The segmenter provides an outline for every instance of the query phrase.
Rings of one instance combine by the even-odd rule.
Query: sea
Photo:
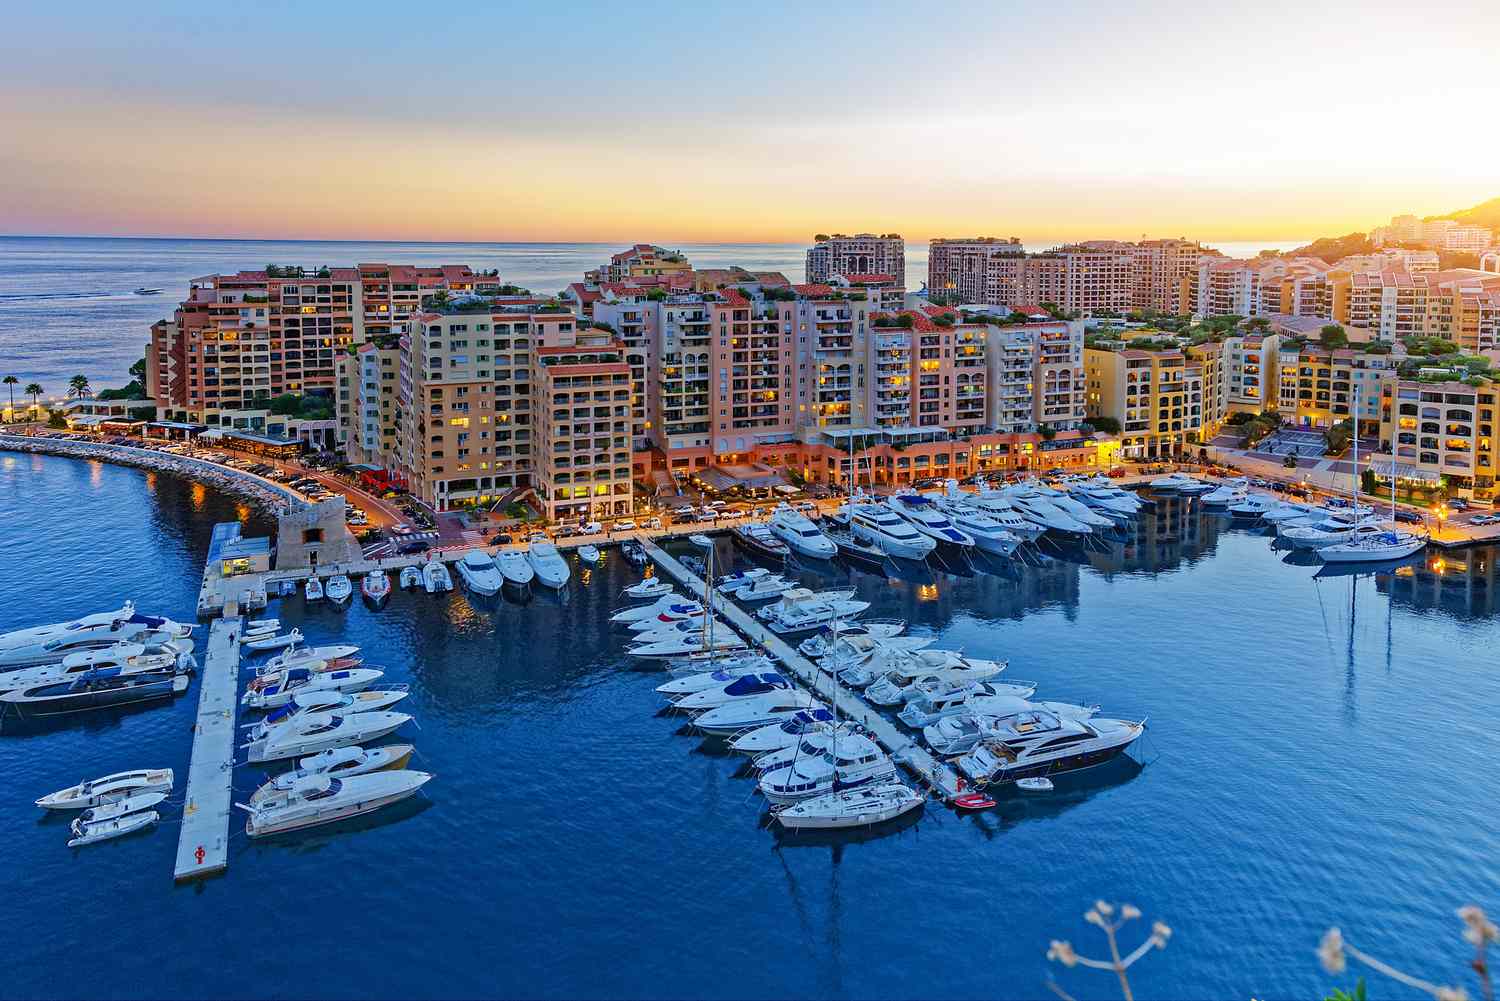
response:
[[[84,374],[95,390],[125,385],[130,366],[143,356],[152,322],[169,317],[194,278],[278,264],[349,266],[359,263],[466,264],[476,269],[497,269],[504,279],[539,293],[555,294],[622,248],[614,243],[430,243],[47,237],[0,237],[0,369],[26,384],[39,383],[47,396],[63,396],[73,375]],[[806,244],[671,244],[701,268],[740,266],[754,270],[779,270],[796,282],[804,279]],[[1204,241],[1230,256],[1250,256],[1262,249],[1289,250],[1306,242],[1290,240],[1254,244]],[[909,242],[906,261],[909,286],[920,289],[927,267],[927,244]],[[162,288],[161,295],[134,295],[136,288]],[[1056,242],[1027,247],[1040,251]]]
[[[41,727],[0,717],[0,830],[6,831],[0,925],[9,929],[0,997],[1045,998],[1051,981],[1074,998],[1119,997],[1113,976],[1046,960],[1053,939],[1100,958],[1108,946],[1083,914],[1099,899],[1135,905],[1144,915],[1120,933],[1127,950],[1163,921],[1173,934],[1129,971],[1135,998],[1320,998],[1358,975],[1328,976],[1314,954],[1324,930],[1338,925],[1350,943],[1412,974],[1477,991],[1454,909],[1471,902],[1500,912],[1496,550],[1459,550],[1395,572],[1334,577],[1273,548],[1272,539],[1182,499],[1164,498],[1123,539],[1097,552],[1061,552],[1041,565],[872,573],[834,563],[794,570],[809,587],[853,586],[873,616],[899,616],[940,647],[1009,662],[1004,678],[1036,681],[1040,698],[1102,704],[1104,716],[1148,722],[1129,759],[1059,778],[1049,795],[999,794],[995,810],[964,815],[932,802],[915,818],[857,833],[784,835],[772,824],[742,761],[669,714],[607,618],[639,574],[611,550],[599,568],[576,567],[567,591],[519,601],[396,593],[384,609],[308,607],[299,596],[273,602],[269,611],[316,642],[354,643],[410,695],[398,707],[415,718],[396,738],[417,745],[413,766],[436,775],[419,797],[360,820],[252,844],[234,814],[227,873],[191,886],[171,880],[183,795],[180,782],[155,829],[84,849],[67,849],[66,819],[34,808],[34,798],[87,777],[149,765],[186,774],[198,686],[168,705],[84,714]],[[64,458],[0,454],[0,631],[53,622],[135,601],[142,610],[190,621],[212,524],[238,519],[252,535],[270,526],[236,499],[172,476]],[[231,781],[241,800],[264,779],[261,767],[236,766]],[[1412,998],[1413,991],[1373,977],[1371,997]],[[751,565],[727,539],[716,547],[724,567]]]

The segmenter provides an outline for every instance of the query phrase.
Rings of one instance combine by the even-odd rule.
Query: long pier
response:
[[[235,747],[240,649],[237,639],[243,624],[237,613],[212,622],[203,659],[198,706],[174,876],[177,881],[190,880],[222,872],[227,868],[230,814],[232,810],[232,781]],[[238,612],[232,599],[226,613]]]
[[[836,702],[841,717],[857,722],[869,730],[895,761],[903,765],[947,801],[960,794],[957,777],[953,771],[856,695],[840,683],[834,675],[826,674],[786,642],[728,599],[714,600],[714,608],[746,638],[759,645],[817,696]],[[643,546],[656,565],[686,586],[701,594],[705,581],[652,542],[644,541]]]

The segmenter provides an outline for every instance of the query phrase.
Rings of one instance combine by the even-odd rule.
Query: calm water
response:
[[[965,818],[933,806],[915,823],[877,837],[780,839],[762,826],[763,805],[733,759],[657,714],[656,676],[630,670],[606,616],[632,574],[618,558],[572,585],[565,604],[538,596],[528,606],[396,594],[386,610],[308,611],[294,598],[276,611],[316,640],[359,642],[390,681],[409,682],[419,767],[436,772],[429,797],[343,827],[253,846],[236,833],[227,876],[195,887],[172,886],[176,827],[71,852],[61,819],[39,816],[30,800],[86,776],[146,765],[186,769],[196,689],[169,707],[93,715],[43,732],[0,733],[7,866],[0,921],[10,932],[2,996],[866,996],[1039,997],[1053,971],[1077,997],[1112,996],[1110,981],[1048,967],[1043,952],[1053,936],[1100,953],[1080,915],[1096,896],[1130,900],[1177,931],[1169,948],[1136,967],[1139,997],[1319,997],[1328,985],[1312,953],[1322,929],[1335,921],[1375,953],[1439,978],[1431,953],[1460,959],[1453,908],[1470,899],[1500,911],[1494,810],[1500,796],[1492,552],[1450,556],[1443,575],[1319,579],[1271,552],[1268,539],[1166,501],[1127,549],[1040,570],[907,580],[852,576],[874,614],[905,616],[944,646],[1010,660],[1012,676],[1040,681],[1044,697],[1101,701],[1109,713],[1152,720],[1139,760],[1058,780],[1058,792]],[[250,513],[185,481],[107,466],[0,453],[0,630],[137,601],[144,609],[189,617],[211,523]],[[234,784],[248,794],[260,772],[241,767]]]
[[[424,264],[462,263],[478,269],[497,269],[507,280],[541,293],[556,293],[622,248],[614,244],[529,244],[342,242],[23,237],[0,237],[0,369],[26,383],[39,382],[49,394],[62,395],[72,374],[85,373],[98,389],[126,383],[128,367],[141,357],[153,321],[168,317],[194,277],[261,267],[268,263],[346,266],[364,262]],[[781,270],[795,281],[803,280],[805,245],[729,244],[677,245],[697,267],[714,268],[737,264],[755,270]],[[927,246],[913,241],[907,248],[907,279],[914,290],[926,278]],[[1263,247],[1288,250],[1301,242],[1262,244],[1215,243],[1225,254],[1253,254]],[[161,287],[164,294],[145,298],[131,294],[136,287]]]

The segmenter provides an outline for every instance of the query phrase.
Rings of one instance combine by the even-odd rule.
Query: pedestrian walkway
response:
[[[227,858],[235,744],[240,651],[237,639],[243,624],[238,614],[211,623],[199,688],[199,698],[174,875],[177,881],[196,879],[223,871],[227,866]]]

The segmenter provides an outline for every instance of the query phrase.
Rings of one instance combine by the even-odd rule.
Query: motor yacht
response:
[[[567,562],[562,558],[555,545],[549,541],[538,540],[530,543],[526,551],[526,558],[532,569],[537,580],[545,586],[555,590],[565,587],[570,577],[571,570]]]
[[[768,801],[775,805],[782,805],[868,784],[887,781],[895,778],[895,765],[873,740],[860,734],[838,740],[828,752],[820,756],[801,758],[789,765],[762,774],[758,781],[758,788]]]
[[[305,690],[293,693],[288,703],[273,710],[261,721],[245,725],[249,740],[257,740],[302,717],[333,713],[375,712],[384,710],[407,697],[406,685],[391,689],[369,690],[347,693],[334,690]]]
[[[748,603],[767,600],[780,597],[786,593],[800,586],[797,581],[783,578],[779,576],[772,576],[759,579],[735,592],[734,597],[740,601]]]
[[[241,699],[241,705],[249,709],[268,709],[286,705],[291,702],[293,695],[305,691],[356,692],[368,687],[385,675],[383,671],[371,668],[358,668],[328,671],[315,671],[305,667],[295,667],[260,676],[251,681]]]
[[[611,622],[617,624],[627,624],[650,619],[657,619],[662,622],[702,615],[705,607],[699,602],[681,597],[669,589],[668,593],[649,604],[632,605],[618,610],[611,615]]]
[[[889,507],[877,502],[852,499],[840,509],[838,519],[845,522],[854,538],[872,547],[887,556],[922,561],[936,548],[936,541],[917,531],[911,524]]]
[[[1250,493],[1241,500],[1228,504],[1228,510],[1234,519],[1253,521],[1262,519],[1265,515],[1277,508],[1282,502],[1267,494]]]
[[[657,577],[646,577],[639,582],[624,589],[623,594],[631,599],[660,599],[668,597],[678,600],[674,586],[669,582]]]
[[[956,528],[946,513],[929,498],[919,494],[911,493],[893,496],[887,499],[886,505],[919,532],[937,544],[952,549],[966,551],[975,548],[975,538]]]
[[[838,723],[836,727],[832,725],[811,728],[796,740],[783,746],[751,756],[751,768],[758,773],[763,773],[787,766],[803,758],[820,756],[829,752],[835,744],[859,735],[868,736],[868,732],[859,724],[846,720]]]
[[[1069,482],[1069,493],[1085,504],[1109,514],[1128,518],[1138,513],[1144,506],[1140,498],[1135,494],[1120,488],[1105,478],[1096,476],[1091,478],[1077,478]]]
[[[502,550],[497,553],[494,561],[498,567],[506,585],[518,589],[527,589],[536,576],[533,568],[523,552],[516,550]]]
[[[802,711],[826,708],[815,697],[800,689],[792,688],[749,698],[740,699],[707,711],[693,719],[693,727],[710,734],[723,735],[736,734],[743,730],[782,722]]]
[[[62,789],[37,799],[34,804],[44,809],[61,810],[83,809],[122,800],[136,794],[156,792],[170,793],[174,784],[173,769],[141,769],[111,774],[95,779],[82,781],[76,785]]]
[[[1008,663],[1001,661],[970,659],[951,651],[935,650],[913,651],[893,660],[894,664],[884,675],[865,689],[865,698],[876,705],[895,706],[942,691],[945,686],[961,685],[992,679],[1005,671]]]
[[[1293,525],[1278,533],[1280,538],[1298,549],[1321,549],[1331,545],[1350,542],[1387,531],[1378,519],[1370,518],[1354,523],[1343,517],[1335,517],[1309,525]]]
[[[347,604],[353,596],[353,586],[349,576],[342,574],[336,574],[329,578],[324,586],[325,594],[328,600],[339,606]]]
[[[1273,525],[1278,525],[1284,522],[1295,521],[1322,516],[1322,509],[1315,505],[1279,499],[1262,514],[1262,520]]]
[[[253,635],[242,638],[241,643],[242,647],[249,651],[258,653],[294,647],[302,642],[304,638],[299,629],[293,628],[289,633],[279,635],[274,633],[267,634]]]
[[[837,554],[837,546],[816,525],[801,512],[786,503],[781,503],[775,508],[767,525],[767,530],[795,553],[815,559],[830,559]]]
[[[376,570],[365,574],[361,582],[361,593],[365,600],[376,606],[383,605],[389,597],[391,592],[390,578],[384,571]]]
[[[252,794],[248,803],[254,806],[276,792],[290,791],[297,782],[314,775],[326,775],[337,778],[405,768],[414,750],[412,744],[393,744],[372,748],[364,748],[356,745],[327,750],[298,760],[296,769],[282,773],[267,781]]]
[[[59,663],[4,671],[0,676],[0,692],[9,691],[59,682],[93,671],[116,667],[123,675],[168,671],[187,672],[196,669],[196,662],[189,652],[166,651],[147,654],[144,644],[122,643],[107,648],[70,654]],[[192,641],[182,641],[190,651]]]
[[[987,700],[987,711],[983,713],[970,712],[945,717],[923,728],[923,737],[931,749],[943,757],[965,753],[976,747],[981,740],[994,735],[1005,722],[1024,713],[1047,712],[1062,718],[1085,720],[1093,718],[1101,707],[1097,705],[1076,705],[1057,702],[1035,702],[1017,698],[1006,703],[997,698]]]
[[[1004,487],[999,493],[1008,501],[1026,518],[1042,526],[1045,530],[1068,535],[1079,536],[1091,534],[1092,528],[1055,505],[1049,498],[1036,491],[1033,485]]]
[[[393,732],[412,718],[407,714],[396,712],[382,711],[345,714],[324,713],[299,714],[285,725],[275,727],[271,733],[243,745],[248,751],[248,762],[258,763],[308,755],[327,749],[372,742]]]
[[[577,554],[580,564],[586,564],[597,565],[601,560],[601,553],[599,548],[592,544],[585,544],[578,547]]]
[[[730,749],[753,757],[782,748],[794,746],[803,735],[831,728],[835,723],[833,713],[825,708],[815,708],[797,712],[778,722],[770,723],[746,730],[729,741]],[[840,726],[853,727],[848,722]]]
[[[784,676],[773,672],[750,674],[735,678],[721,685],[717,685],[677,698],[673,706],[681,710],[693,712],[715,708],[737,700],[769,694],[790,689],[794,687]]]
[[[1110,529],[1130,516],[1099,509],[1087,504],[1067,493],[1058,492],[1050,495],[1044,495],[1046,500],[1065,514],[1086,525],[1092,530],[1099,531]]]
[[[656,691],[673,702],[696,693],[725,686],[741,678],[775,673],[772,661],[761,655],[752,655],[742,659],[746,662],[740,666],[727,666],[708,671],[676,677],[656,687]]]
[[[948,490],[949,498],[957,498],[960,502],[985,514],[1024,542],[1033,542],[1045,532],[1045,525],[1029,518],[998,491],[987,491],[983,489],[977,494],[960,494],[956,481],[950,480]]]
[[[951,522],[955,528],[972,538],[977,549],[1000,556],[1010,556],[1020,544],[1022,539],[985,511],[966,503],[965,499],[941,496],[933,499],[933,503]]]
[[[819,830],[863,827],[887,821],[922,808],[926,797],[898,780],[860,786],[806,799],[774,811],[773,816],[783,827],[794,830]]]
[[[1208,491],[1202,494],[1202,501],[1206,506],[1225,507],[1244,500],[1248,495],[1248,479],[1244,477],[1236,477],[1221,482]]]
[[[1061,717],[1041,710],[1007,718],[996,729],[995,735],[984,739],[975,749],[956,759],[957,768],[971,780],[978,782],[1005,782],[1027,777],[1044,776],[1091,767],[1113,759],[1126,750],[1144,731],[1145,723],[1106,719],[1079,720]]]
[[[414,794],[433,777],[430,773],[403,769],[337,778],[327,775],[314,775],[298,780],[291,789],[275,791],[253,806],[238,804],[250,814],[246,824],[246,833],[253,838],[300,830],[369,813],[405,799]]]
[[[770,570],[762,567],[753,567],[720,576],[715,582],[716,588],[722,593],[731,594],[759,579],[774,576]]]
[[[740,651],[704,651],[700,650],[672,660],[666,666],[668,672],[679,678],[725,671],[741,673],[751,673],[777,670],[774,664],[766,654]]]
[[[826,626],[815,635],[802,640],[798,646],[799,652],[812,659],[818,659],[830,654],[841,640],[863,637],[873,640],[887,639],[901,635],[907,624],[903,619],[866,619],[857,622],[835,623]]]
[[[424,588],[428,594],[452,591],[454,586],[451,574],[445,564],[437,560],[431,560],[422,567],[422,577]]]
[[[795,588],[786,592],[776,603],[758,609],[755,615],[775,633],[784,634],[808,631],[830,623],[853,618],[869,607],[869,602],[852,600],[853,590],[816,593],[804,588]]]
[[[25,717],[42,717],[105,708],[116,707],[171,697],[185,692],[189,684],[187,675],[174,669],[132,674],[113,667],[91,670],[61,681],[8,691],[0,695],[0,709],[11,709]]]
[[[414,566],[408,566],[401,569],[398,580],[399,587],[404,590],[415,590],[423,586],[423,580],[421,568]]]
[[[994,714],[1013,708],[1013,699],[1029,699],[1035,692],[1035,684],[1028,682],[982,682],[950,686],[939,692],[913,699],[898,714],[898,718],[911,729],[921,729],[947,716],[969,713]]]
[[[1150,481],[1149,485],[1152,490],[1160,492],[1173,492],[1194,495],[1207,492],[1214,489],[1213,485],[1196,479],[1184,473],[1176,472],[1156,478]]]
[[[494,559],[485,551],[476,548],[468,551],[456,564],[458,575],[468,589],[476,594],[487,597],[498,594],[505,581]]]
[[[92,614],[73,621],[13,631],[0,635],[0,671],[59,663],[70,654],[109,648],[123,642],[136,642],[148,646],[188,637],[193,627],[164,618],[137,613],[132,603],[128,602],[118,611]]]
[[[339,644],[314,647],[293,646],[288,648],[259,667],[256,673],[263,675],[294,667],[307,667],[312,670],[334,670],[357,666],[362,660],[359,656],[360,648],[356,645]]]
[[[732,528],[731,536],[747,548],[761,556],[773,560],[783,560],[790,552],[789,547],[765,525],[754,522],[747,522]]]
[[[725,626],[710,634],[700,630],[688,631],[675,638],[659,639],[626,649],[627,655],[645,659],[673,659],[704,651],[738,651],[746,649],[746,643]]]

